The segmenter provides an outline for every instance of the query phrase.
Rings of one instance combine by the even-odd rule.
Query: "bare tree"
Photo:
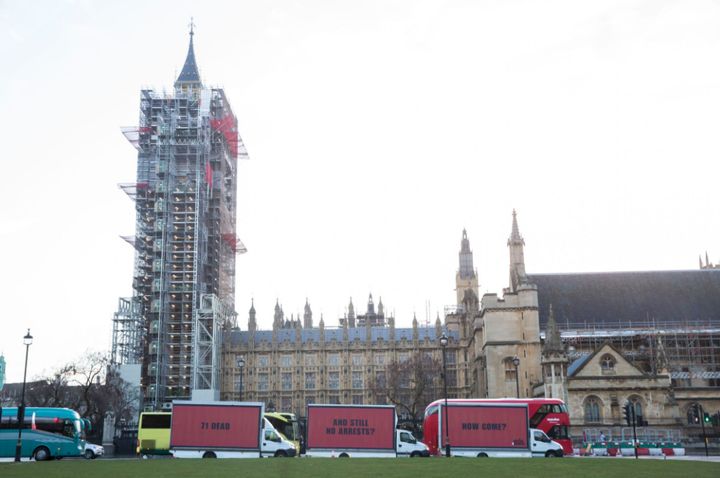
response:
[[[384,371],[377,371],[370,381],[370,389],[376,402],[387,402],[396,406],[399,415],[407,417],[412,423],[413,431],[417,433],[426,406],[437,398],[441,367],[438,361],[428,353],[416,352],[405,361],[393,361],[388,364]]]
[[[59,368],[50,376],[39,379],[29,384],[26,403],[30,406],[66,407],[78,411],[82,417],[90,419],[93,426],[92,437],[100,439],[102,432],[105,415],[110,411],[114,415],[116,424],[123,420],[129,422],[133,421],[133,398],[130,384],[123,380],[109,365],[108,355],[100,352],[88,351],[78,359]]]

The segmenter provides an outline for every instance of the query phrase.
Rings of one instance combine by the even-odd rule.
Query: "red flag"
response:
[[[212,168],[209,161],[207,161],[206,164],[205,170],[206,178],[205,178],[207,183],[209,187],[212,187],[212,179],[213,173]]]

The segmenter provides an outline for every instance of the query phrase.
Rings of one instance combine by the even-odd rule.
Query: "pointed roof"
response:
[[[524,240],[520,234],[518,225],[517,220],[517,214],[514,208],[512,213],[513,217],[511,235],[508,241],[508,245],[515,244],[520,244],[525,245]]]
[[[543,352],[547,354],[555,352],[558,353],[564,353],[564,348],[561,339],[560,332],[555,321],[552,304],[549,304],[548,319],[546,330],[545,341],[543,347]]]
[[[177,79],[174,86],[177,88],[183,84],[195,84],[200,85],[201,83],[199,72],[195,58],[193,40],[194,33],[193,28],[193,24],[191,23],[189,47],[185,62],[180,74]]]
[[[254,307],[254,298],[251,298],[251,307],[249,311],[251,315],[256,313],[256,311]]]
[[[468,240],[466,229],[464,228],[462,232],[461,247],[461,253],[468,253],[470,252],[469,239]]]

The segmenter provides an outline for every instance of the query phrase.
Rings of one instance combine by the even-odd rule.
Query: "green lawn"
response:
[[[504,459],[464,459],[460,458],[398,459],[336,459],[302,458],[298,459],[185,460],[173,459],[130,460],[69,460],[33,463],[0,463],[0,478],[27,477],[54,478],[58,477],[79,478],[96,476],[104,478],[152,478],[156,477],[179,478],[191,477],[212,478],[221,477],[246,478],[306,477],[349,478],[398,478],[402,477],[433,478],[507,477],[511,478],[551,476],[565,478],[620,477],[643,478],[676,477],[689,478],[720,477],[720,463],[694,462],[685,461],[635,460],[626,458]]]

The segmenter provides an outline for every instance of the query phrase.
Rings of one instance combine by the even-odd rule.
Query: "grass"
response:
[[[191,477],[212,478],[233,477],[253,478],[298,477],[341,478],[364,478],[370,476],[377,478],[435,478],[483,476],[518,478],[522,476],[533,477],[567,477],[580,476],[584,478],[603,477],[662,478],[669,477],[696,478],[720,476],[720,463],[687,461],[642,460],[605,458],[525,459],[463,459],[459,458],[399,459],[336,459],[303,458],[299,459],[261,459],[189,460],[172,459],[130,460],[69,460],[34,463],[0,463],[0,478],[29,477],[54,478],[100,477],[105,478],[182,478]]]

